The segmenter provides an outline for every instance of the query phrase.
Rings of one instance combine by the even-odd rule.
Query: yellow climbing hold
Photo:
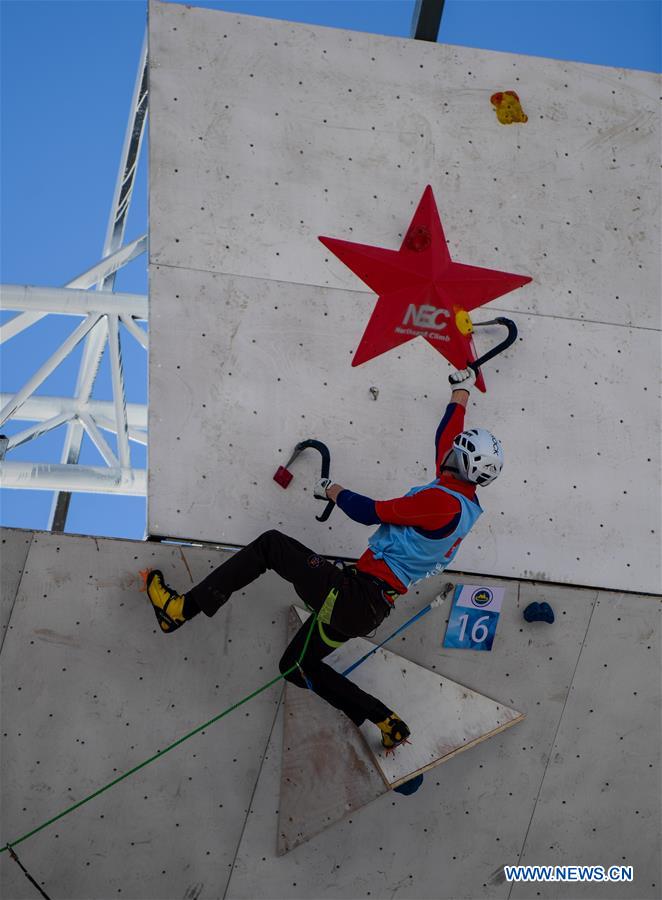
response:
[[[491,97],[491,102],[495,108],[497,117],[501,124],[526,123],[529,117],[523,111],[518,95],[514,91],[496,92]]]
[[[473,333],[473,326],[468,312],[462,309],[457,309],[455,315],[455,323],[458,330],[462,335],[467,336]]]

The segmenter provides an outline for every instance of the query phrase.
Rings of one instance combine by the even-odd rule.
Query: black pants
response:
[[[292,584],[297,594],[307,606],[319,612],[332,590],[338,590],[329,625],[323,625],[323,633],[334,643],[344,642],[352,637],[369,635],[391,611],[379,585],[369,577],[341,570],[294,539],[274,529],[264,533],[221,565],[186,595],[207,615],[213,616],[232,593],[244,588],[268,569],[272,569]],[[297,668],[286,678],[299,687],[307,687],[305,677],[315,692],[334,707],[344,712],[355,724],[360,725],[367,719],[376,723],[386,718],[391,710],[322,661],[334,648],[324,641],[320,628],[315,626],[305,656],[300,664],[305,679]],[[280,662],[280,670],[283,674],[296,663],[303,649],[310,627],[310,622],[303,624],[287,648]]]

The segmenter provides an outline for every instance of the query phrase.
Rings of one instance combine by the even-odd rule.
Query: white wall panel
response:
[[[633,866],[634,881],[608,885],[596,883],[581,885],[582,898],[651,898],[660,896],[660,850],[662,834],[659,799],[662,794],[659,763],[660,699],[659,687],[660,649],[658,638],[662,605],[659,598],[625,596],[603,592],[598,596],[560,726],[558,730],[522,856],[522,864],[537,865],[557,864],[558,860],[590,862],[605,866]],[[542,898],[558,898],[558,884],[535,885]],[[531,885],[515,885],[511,895],[516,900],[529,900]],[[621,798],[618,814],[613,812],[613,798],[617,792]],[[647,729],[654,723],[658,736],[651,741]],[[642,839],[632,843],[630,837],[636,834]]]
[[[85,797],[209,719],[268,680],[265,673],[276,672],[285,630],[271,594],[260,599],[250,590],[212,623],[203,615],[172,636],[161,633],[145,594],[139,593],[139,569],[161,566],[168,581],[183,591],[228,556],[221,552],[146,543],[35,533],[2,652],[2,818],[0,826],[4,846]],[[155,898],[198,896],[203,882],[207,897],[222,897],[280,695],[276,685],[227,721],[201,734],[17,847],[15,851],[51,896],[79,900],[106,900],[110,897]],[[1,896],[18,900],[35,896],[35,890],[5,853],[0,860]]]
[[[3,530],[0,549],[0,648],[4,640],[5,632],[8,626],[14,604],[19,583],[22,575],[30,544],[32,540],[33,531],[13,530]]]
[[[371,531],[335,510],[326,525],[314,521],[325,505],[312,499],[312,482],[319,476],[320,456],[309,449],[291,466],[296,478],[285,491],[271,479],[297,442],[311,437],[327,442],[332,454],[332,476],[347,487],[383,500],[434,477],[434,433],[449,396],[447,363],[426,343],[414,341],[357,369],[348,365],[362,322],[367,320],[371,303],[366,294],[156,266],[152,269],[151,362],[149,529],[151,533],[225,543],[245,544],[269,527],[281,528],[322,553],[358,557]],[[658,391],[655,381],[660,336],[654,330],[575,321],[540,315],[518,316],[521,340],[486,369],[488,392],[472,401],[466,423],[491,428],[504,442],[506,461],[502,477],[479,493],[486,512],[462,547],[456,565],[466,571],[655,592],[659,590],[660,511],[656,488],[660,468]],[[477,334],[479,346],[487,347],[502,336],[498,328],[493,335]],[[370,386],[379,387],[378,400],[371,398]]]
[[[420,790],[410,798],[389,793],[283,857],[276,855],[282,730],[276,711],[280,690],[276,686],[154,763],[19,845],[18,854],[51,897],[92,900],[121,896],[144,900],[235,898],[390,896],[396,885],[402,898],[508,897],[509,885],[490,883],[496,868],[519,859],[554,863],[632,861],[638,878],[632,887],[605,896],[655,898],[660,859],[655,817],[659,786],[659,600],[550,585],[488,579],[507,590],[493,650],[482,654],[441,648],[448,606],[437,609],[387,645],[394,653],[526,712],[525,721],[428,773]],[[50,818],[274,677],[286,640],[287,614],[294,597],[290,587],[270,573],[238,595],[212,620],[202,615],[172,635],[161,635],[144,594],[138,593],[138,569],[160,565],[168,581],[183,591],[228,556],[224,551],[37,533],[32,541],[2,655],[2,846]],[[0,856],[2,897],[30,900],[35,890],[5,853]],[[399,605],[377,637],[383,639],[434,596],[434,585],[427,583]],[[557,615],[554,625],[524,622],[520,613],[532,600],[548,600]],[[577,898],[577,885],[556,886],[554,898]],[[574,849],[593,856],[577,860]]]
[[[445,401],[447,367],[429,347],[411,343],[354,370],[349,363],[374,306],[374,295],[316,240],[322,234],[396,248],[426,183],[433,185],[454,260],[531,275],[534,282],[483,310],[514,315],[524,341],[487,370],[489,396],[479,399],[471,421],[491,427],[503,438],[508,456],[504,476],[482,496],[488,510],[457,561],[466,570],[632,590],[659,591],[659,327],[659,118],[654,110],[660,81],[657,75],[312,27],[154,2],[150,8],[151,389],[149,527],[153,533],[243,544],[265,527],[282,527],[328,554],[359,555],[366,530],[335,515],[326,527],[311,520],[318,509],[301,490],[319,463],[300,461],[287,494],[270,480],[297,440],[312,436],[330,443],[335,478],[374,497],[392,496],[431,475],[431,438]],[[500,124],[489,99],[496,90],[517,90],[529,121],[509,126]]]
[[[295,24],[170,4],[151,3],[150,14],[150,256],[153,263],[365,291],[365,286],[315,240],[321,234],[396,248],[427,182],[435,189],[452,256],[459,261],[531,275],[535,282],[517,296],[514,309],[595,321],[658,327],[660,270],[659,75]],[[508,126],[499,123],[489,97],[504,89],[518,92],[529,122]]]

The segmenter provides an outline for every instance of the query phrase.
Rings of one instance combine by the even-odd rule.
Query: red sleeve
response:
[[[442,528],[450,522],[460,511],[460,502],[456,497],[434,488],[430,488],[413,495],[389,500],[375,502],[376,513],[382,523],[417,526],[430,531]]]
[[[436,471],[437,477],[439,477],[441,464],[452,446],[452,442],[457,435],[464,430],[465,413],[465,409],[462,405],[455,403],[449,403],[442,419],[438,427],[435,438],[436,450]]]

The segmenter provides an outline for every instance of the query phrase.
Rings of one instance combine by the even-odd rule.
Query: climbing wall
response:
[[[340,819],[337,797],[348,796],[356,805],[340,820],[284,855],[278,828],[297,837],[295,824],[281,822],[297,792],[281,807],[281,767],[294,759],[284,753],[282,687],[278,683],[183,743],[15,847],[22,862],[52,899],[95,900],[126,896],[134,900],[304,898],[387,897],[395,891],[402,898],[508,897],[512,886],[498,881],[502,865],[512,863],[633,865],[636,877],[631,884],[581,886],[581,896],[647,900],[659,897],[660,845],[660,745],[659,740],[660,598],[490,578],[505,589],[505,599],[492,652],[442,649],[448,603],[436,609],[386,645],[406,668],[417,665],[525,713],[526,719],[427,772],[419,792],[406,796],[353,782],[355,767],[368,764],[370,755],[347,757],[346,767],[323,765],[342,732],[334,718],[307,737],[312,754],[303,756],[296,777],[311,777],[315,760],[321,761],[329,792],[328,815]],[[20,575],[1,579],[2,608],[11,610],[1,656],[2,720],[0,848],[19,839],[211,719],[277,676],[294,596],[288,586],[270,573],[240,594],[212,619],[200,616],[173,635],[162,635],[139,584],[138,569],[159,565],[172,585],[183,590],[229,556],[227,551],[140,542],[2,530],[2,569],[23,558]],[[8,900],[31,900],[37,893],[5,851],[0,854],[0,893]],[[435,596],[429,582],[396,609],[378,634],[383,640]],[[512,897],[578,898],[578,885],[573,883],[513,887]],[[531,601],[546,599],[556,611],[556,623],[525,623],[521,612]],[[384,702],[405,703],[389,675],[378,688]],[[309,829],[315,810],[310,809],[299,830]],[[324,802],[319,783],[309,796]],[[368,662],[355,672],[368,679]]]
[[[316,239],[320,234],[397,250],[425,186],[432,185],[453,260],[530,276],[533,282],[481,308],[475,321],[505,314],[517,321],[521,340],[485,369],[488,392],[471,401],[467,422],[491,428],[505,444],[506,462],[501,479],[480,494],[486,513],[464,544],[456,564],[468,571],[641,591],[659,591],[659,414],[660,322],[658,77],[652,74],[369,35],[154,2],[150,6],[150,463],[148,517],[151,534],[243,545],[266,527],[282,528],[323,553],[357,557],[365,547],[367,530],[336,511],[325,525],[313,519],[324,507],[310,496],[320,459],[310,450],[294,464],[295,481],[285,491],[271,479],[297,442],[311,437],[328,443],[336,481],[382,500],[433,478],[433,436],[447,401],[449,364],[420,338],[358,367],[350,365],[377,298]],[[476,338],[478,353],[502,338],[499,330],[482,329]]]
[[[11,615],[19,582],[21,578],[32,538],[32,532],[16,530],[7,530],[2,533],[0,548],[0,557],[2,568],[0,599],[0,648],[2,647]]]

